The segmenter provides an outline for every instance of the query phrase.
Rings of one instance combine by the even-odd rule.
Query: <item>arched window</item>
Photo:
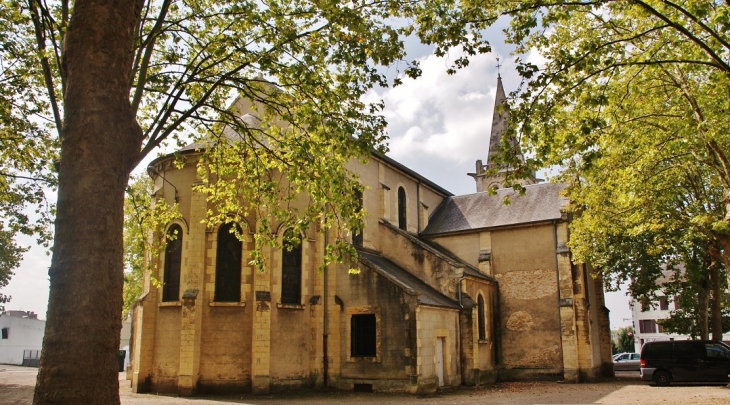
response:
[[[354,246],[363,246],[363,237],[362,230],[353,230],[352,242]],[[358,189],[354,189],[355,198],[357,203],[356,211],[357,213],[361,212],[363,205],[363,197],[362,192]]]
[[[484,299],[480,293],[478,296],[477,308],[478,306],[478,333],[480,341],[486,340],[486,333],[485,316]]]
[[[183,235],[181,225],[174,224],[168,229],[165,249],[162,300],[164,302],[179,301],[180,278],[182,249],[182,241]]]
[[[218,232],[215,289],[214,300],[218,302],[240,302],[241,274],[241,265],[242,243],[232,231],[235,225],[232,222],[221,226]]]
[[[398,192],[398,224],[399,228],[403,230],[407,230],[406,207],[406,195],[405,191],[403,187],[399,187]]]
[[[297,305],[301,304],[302,247],[301,241],[293,240],[293,231],[290,229],[285,232],[282,247],[282,284],[281,303]]]

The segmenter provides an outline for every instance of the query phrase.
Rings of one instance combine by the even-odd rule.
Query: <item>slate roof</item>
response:
[[[496,195],[490,195],[484,192],[460,196],[449,197],[442,202],[429,220],[428,226],[420,234],[424,236],[458,232],[556,220],[561,219],[561,209],[567,205],[567,198],[561,197],[560,192],[567,186],[563,184],[542,183],[525,186],[526,193],[522,195],[510,188],[497,190]],[[505,196],[510,196],[512,204],[506,205],[503,201]]]
[[[414,275],[398,266],[385,258],[375,253],[358,250],[359,260],[372,269],[388,279],[393,283],[412,295],[417,295],[419,304],[449,308],[460,309],[458,303],[442,294],[430,286]]]

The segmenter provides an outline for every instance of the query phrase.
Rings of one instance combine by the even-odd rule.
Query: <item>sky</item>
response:
[[[476,189],[474,179],[465,174],[475,170],[475,161],[480,159],[486,162],[497,81],[497,57],[501,66],[499,70],[507,93],[515,90],[520,83],[510,46],[503,43],[501,28],[504,24],[499,24],[485,33],[493,48],[492,52],[472,57],[469,66],[454,75],[447,75],[448,62],[460,56],[458,52],[453,52],[445,59],[434,57],[430,48],[411,40],[407,41],[408,59],[418,59],[424,75],[416,80],[403,78],[403,85],[393,88],[371,90],[366,96],[366,101],[385,100],[384,114],[388,122],[390,156],[405,165],[457,195],[474,193]],[[19,243],[31,247],[7,287],[0,292],[12,296],[12,300],[6,305],[6,309],[33,311],[45,319],[49,287],[47,270],[50,265],[50,257],[43,248],[35,245],[32,238],[20,237]],[[606,302],[609,309],[612,329],[631,325],[629,302],[624,291],[606,293]],[[541,65],[541,55],[534,53],[522,56],[523,59]],[[141,172],[146,165],[144,161],[136,171]],[[539,177],[545,178],[545,173],[540,173]]]

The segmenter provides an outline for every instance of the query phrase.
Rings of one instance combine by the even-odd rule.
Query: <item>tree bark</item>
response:
[[[709,268],[711,296],[710,303],[711,306],[710,311],[710,328],[712,335],[712,340],[722,341],[722,291],[721,287],[719,263],[714,262]]]
[[[141,149],[142,132],[132,113],[129,99],[135,23],[141,9],[141,0],[77,0],[75,4],[64,43],[63,65],[67,83],[64,107],[64,121],[53,254],[49,270],[50,292],[46,326],[33,404],[119,404],[117,352],[120,338],[123,276],[122,247],[124,191],[133,162]]]
[[[709,292],[707,287],[707,283],[703,281],[700,286],[698,290],[698,323],[699,335],[700,339],[704,340],[708,339],[708,318],[709,296]]]

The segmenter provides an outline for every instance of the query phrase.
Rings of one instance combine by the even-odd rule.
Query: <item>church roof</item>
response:
[[[418,182],[445,196],[452,196],[452,193],[439,185],[399,162],[373,149],[370,155],[382,161],[403,173],[414,178]],[[193,152],[210,147],[214,141],[203,141],[186,145],[177,151],[179,153],[188,153]],[[258,117],[250,114],[246,114],[240,118],[251,128],[256,128],[260,125],[261,121]],[[239,141],[243,139],[241,135],[229,128],[223,131],[223,138],[231,142]],[[174,152],[165,156],[154,159],[149,165],[153,165],[158,161],[174,155]]]
[[[525,186],[525,194],[521,195],[516,191],[510,188],[496,190],[496,195],[490,195],[485,192],[459,196],[449,197],[442,202],[429,220],[429,224],[421,234],[425,236],[459,232],[549,221],[561,219],[562,215],[561,211],[567,204],[568,200],[559,194],[567,186],[564,184],[543,183]],[[510,197],[511,202],[508,206],[503,202],[506,196]]]
[[[480,272],[477,268],[466,262],[450,251],[437,243],[417,236],[400,229],[396,226],[387,221],[381,219],[380,223],[394,232],[401,234],[404,237],[420,247],[438,256],[447,261],[450,265],[463,268],[464,274],[470,276],[481,279],[494,282],[495,279]]]
[[[401,288],[407,293],[411,295],[417,295],[419,304],[449,308],[459,309],[460,307],[455,301],[442,294],[411,273],[403,269],[379,254],[358,250],[358,255],[361,262],[386,278],[391,282]]]

